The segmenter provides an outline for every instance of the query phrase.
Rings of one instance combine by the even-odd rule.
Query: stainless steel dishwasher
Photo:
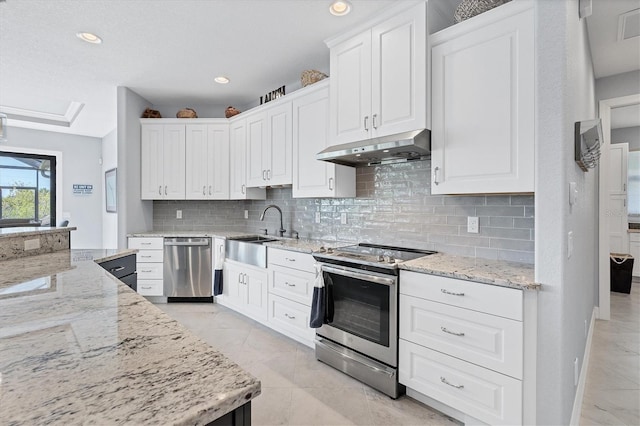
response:
[[[164,271],[163,275],[164,287],[164,294],[169,302],[178,299],[188,299],[192,301],[212,301],[212,259],[211,238],[204,238],[181,237],[177,238],[164,238]]]

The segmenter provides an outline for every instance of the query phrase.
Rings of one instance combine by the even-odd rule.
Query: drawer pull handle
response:
[[[151,286],[145,287],[147,286],[141,286],[141,288],[147,290],[152,289],[152,288]]]
[[[144,258],[150,258],[153,256],[147,255],[142,255],[139,257]]]
[[[150,270],[141,270],[141,272],[146,273],[150,273],[154,271]]]
[[[456,296],[463,296],[466,294],[464,293],[459,293],[451,292],[445,289],[441,289],[441,292],[445,294]]]
[[[285,257],[285,261],[286,260],[290,262],[294,262],[297,260],[293,258],[289,258]]]
[[[295,316],[290,316],[289,314],[285,313],[284,316],[289,319],[295,319]]]
[[[125,266],[117,266],[119,267],[111,268],[108,270],[111,272],[118,272],[125,269]]]
[[[144,245],[151,245],[151,242],[142,242],[139,244]]]
[[[445,378],[441,376],[440,378],[441,382],[457,389],[463,389],[464,387],[464,385],[455,385],[447,381],[446,378]]]
[[[295,287],[296,285],[297,284],[292,284],[288,282],[285,282],[285,285],[291,287]]]
[[[450,331],[444,327],[441,327],[441,331],[449,334],[462,337],[463,336],[465,336],[465,333],[463,332],[458,333]]]

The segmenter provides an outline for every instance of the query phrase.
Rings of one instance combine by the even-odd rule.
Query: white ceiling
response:
[[[73,115],[74,101],[83,105],[71,127],[8,121],[13,125],[99,137],[109,134],[116,126],[116,86],[127,86],[157,106],[188,106],[205,105],[223,108],[228,105],[242,106],[254,103],[263,94],[282,85],[298,81],[302,70],[315,69],[328,73],[329,57],[324,40],[366,20],[381,10],[402,0],[352,0],[353,12],[345,17],[334,17],[328,13],[329,0],[5,0],[0,0],[0,108],[10,107],[52,113],[48,118],[63,119]],[[587,21],[596,77],[640,69],[640,37],[616,43],[619,14],[640,7],[640,0],[593,0],[593,14]],[[104,39],[102,45],[90,45],[75,38],[77,31],[92,31]],[[231,83],[224,86],[211,82],[217,74],[231,77]],[[456,4],[461,0],[437,0]]]

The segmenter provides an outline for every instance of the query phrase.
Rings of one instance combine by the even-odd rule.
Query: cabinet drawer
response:
[[[142,295],[147,296],[163,296],[163,280],[139,279],[137,281],[137,292]],[[140,276],[138,273],[138,279]]]
[[[269,321],[274,327],[288,331],[308,340],[314,340],[315,330],[309,327],[310,317],[310,307],[286,299],[273,294],[269,294]]]
[[[308,306],[311,305],[315,275],[274,265],[270,267],[271,278],[270,283],[270,292]]]
[[[632,242],[636,242],[640,243],[640,233],[629,233],[629,241]]]
[[[138,263],[154,263],[163,262],[163,250],[140,250],[137,254],[137,259]]]
[[[108,261],[100,263],[100,266],[117,278],[119,278],[135,273],[136,269],[136,255],[132,254],[121,258]]]
[[[133,237],[128,239],[128,248],[135,249],[142,249],[163,250],[163,238],[159,237]]]
[[[513,425],[522,423],[522,382],[518,380],[423,347],[400,339],[399,344],[399,381],[406,386],[489,424]]]
[[[154,279],[163,280],[163,263],[137,263],[137,271],[139,280],[143,280]]]
[[[405,295],[400,295],[400,338],[404,339],[516,378],[522,380],[523,368],[523,323],[518,321],[451,306]]]
[[[314,268],[315,261],[311,254],[286,250],[276,249],[269,247],[267,253],[268,265],[278,265],[315,274],[315,266]]]
[[[473,282],[401,270],[400,293],[468,309],[522,321],[523,317],[523,299],[522,290],[507,288]]]

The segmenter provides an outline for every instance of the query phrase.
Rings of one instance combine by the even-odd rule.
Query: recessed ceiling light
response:
[[[86,42],[94,44],[100,44],[102,43],[102,39],[98,36],[92,33],[88,32],[79,32],[75,34],[78,38]]]
[[[329,8],[330,14],[337,16],[343,16],[348,14],[351,10],[351,5],[348,1],[344,0],[337,0],[333,1]]]
[[[230,82],[229,78],[222,76],[217,76],[219,77],[215,77],[214,80],[217,83],[222,84],[226,84]]]
[[[390,150],[386,149],[382,151],[385,153],[388,153],[389,151]]]

